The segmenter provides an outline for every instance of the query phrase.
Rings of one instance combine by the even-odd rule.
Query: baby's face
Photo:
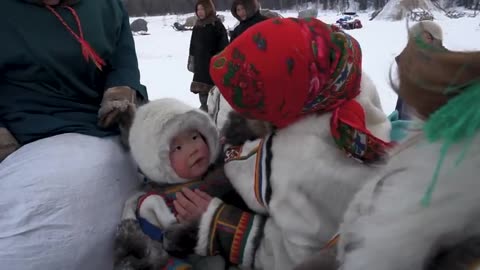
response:
[[[179,177],[187,179],[195,180],[203,176],[206,172],[208,170],[210,158],[209,148],[205,141],[199,132],[190,130],[191,131],[185,131],[180,133],[172,139],[170,146],[170,153],[169,155],[172,168]]]

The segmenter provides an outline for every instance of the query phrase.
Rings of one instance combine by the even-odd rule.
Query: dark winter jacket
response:
[[[78,15],[85,39],[106,64],[101,71],[93,62],[84,58],[80,44],[55,15],[44,6],[32,4],[33,0],[3,0],[0,4],[0,32],[4,38],[0,44],[0,127],[7,127],[21,144],[63,133],[80,133],[99,137],[118,134],[118,129],[103,130],[97,126],[97,114],[105,89],[116,86],[128,86],[137,91],[139,97],[147,98],[146,88],[140,84],[138,66],[134,43],[129,24],[129,18],[120,0],[82,0],[72,6]],[[74,33],[80,34],[73,14],[65,8],[57,6],[53,7]]]
[[[214,84],[210,76],[209,71],[210,61],[211,57],[223,50],[228,44],[228,36],[225,28],[220,19],[217,19],[210,23],[204,24],[198,24],[193,28],[190,45],[190,56],[193,56],[194,62],[194,74],[193,81],[213,86]]]
[[[232,5],[231,10],[232,15],[238,20],[240,21],[239,25],[230,33],[230,43],[249,28],[254,25],[258,23],[268,19],[266,16],[261,15],[258,2],[255,0],[235,0]],[[237,15],[236,10],[238,5],[242,5],[246,10],[247,18],[243,20]]]

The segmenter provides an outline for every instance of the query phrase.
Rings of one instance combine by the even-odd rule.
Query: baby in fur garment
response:
[[[189,106],[177,100],[165,98],[153,101],[140,107],[136,113],[129,135],[129,141],[131,152],[141,171],[149,181],[142,192],[134,195],[126,202],[122,219],[116,238],[116,269],[159,269],[163,266],[167,269],[182,269],[190,267],[185,261],[169,259],[162,246],[163,231],[173,224],[194,221],[204,212],[212,196],[222,198],[240,207],[245,208],[243,201],[236,193],[223,172],[222,163],[214,164],[218,157],[220,147],[217,130],[210,117],[202,111]],[[225,263],[221,260],[213,263],[206,261],[199,263],[206,265],[206,269],[223,269]],[[190,201],[191,194],[196,194],[195,200]],[[184,243],[194,245],[196,243]],[[217,258],[210,261],[218,261]]]
[[[248,138],[225,146],[225,174],[251,210],[247,212],[214,197],[200,221],[184,227],[172,227],[167,230],[164,243],[166,250],[180,250],[192,252],[178,240],[190,237],[196,244],[193,251],[200,255],[220,254],[231,262],[246,268],[265,269],[292,269],[306,258],[322,249],[337,232],[345,210],[353,196],[369,178],[378,173],[378,168],[385,164],[384,154],[393,145],[390,140],[391,122],[383,112],[375,85],[362,71],[360,46],[355,39],[337,28],[315,19],[302,20],[289,18],[270,20],[257,24],[238,38],[219,54],[212,58],[210,73],[221,94],[236,113],[244,117],[270,123],[272,129],[265,127],[269,134],[254,140],[256,133],[242,133]],[[240,119],[228,118],[226,126],[231,121],[251,125]],[[288,44],[282,43],[286,36],[289,40]],[[271,44],[285,44],[275,47]]]

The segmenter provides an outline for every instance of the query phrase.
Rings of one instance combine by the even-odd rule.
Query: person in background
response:
[[[191,92],[199,95],[201,105],[201,109],[207,112],[208,108],[207,103],[209,91],[213,88],[214,84],[209,73],[209,66],[211,57],[223,50],[228,44],[228,35],[225,27],[216,14],[215,7],[212,1],[208,0],[199,0],[195,6],[195,12],[198,19],[193,29],[190,43],[188,63],[187,67],[189,71],[194,73],[193,80],[190,88]]]
[[[16,0],[0,2],[0,32],[6,37],[0,44],[0,177],[0,261],[3,269],[13,270],[48,269],[110,269],[113,265],[113,250],[114,234],[123,203],[137,187],[137,171],[129,155],[122,146],[118,135],[127,131],[137,105],[148,101],[146,88],[141,83],[133,37],[129,25],[129,16],[119,0]]]
[[[232,15],[240,22],[234,29],[231,33],[230,38],[230,42],[231,42],[240,35],[244,32],[250,27],[258,23],[268,19],[267,17],[263,16],[260,12],[260,6],[257,0],[235,0],[232,4],[231,11]]]

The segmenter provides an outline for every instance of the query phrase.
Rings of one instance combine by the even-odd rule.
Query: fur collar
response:
[[[260,9],[259,4],[257,0],[234,0],[231,7],[231,12],[234,17],[239,21],[242,22],[241,18],[236,14],[236,9],[238,5],[242,5],[245,9],[247,14],[247,18],[243,21],[245,21],[251,18],[257,13],[258,13]]]
[[[209,24],[215,25],[216,22],[220,20],[217,16],[217,15],[214,14],[214,15],[208,17],[202,20],[201,19],[197,19],[195,26],[205,26]]]

